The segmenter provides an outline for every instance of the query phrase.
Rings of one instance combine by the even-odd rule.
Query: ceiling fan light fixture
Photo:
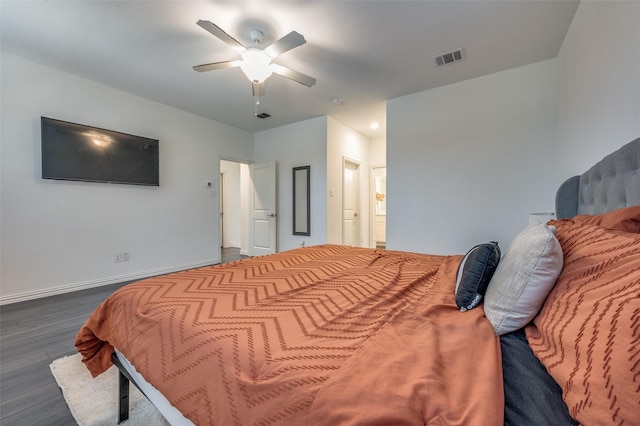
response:
[[[240,67],[252,84],[252,88],[255,96],[256,88],[262,87],[262,83],[274,73],[309,87],[315,86],[316,82],[314,78],[289,68],[271,63],[271,60],[293,49],[306,43],[305,37],[294,30],[264,48],[261,44],[264,38],[264,33],[257,29],[252,30],[250,34],[253,43],[248,46],[243,45],[212,22],[200,19],[196,24],[232,48],[238,50],[242,56],[242,60],[217,62],[193,66],[194,71],[203,72],[235,67]],[[263,88],[258,90],[263,92]]]
[[[273,68],[271,64],[271,58],[262,49],[250,48],[241,53],[243,59],[240,65],[241,69],[250,81],[257,84],[262,83],[273,74]]]

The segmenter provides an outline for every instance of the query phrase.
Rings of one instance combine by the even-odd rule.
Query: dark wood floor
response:
[[[18,425],[74,425],[75,422],[49,369],[49,365],[54,359],[75,353],[74,342],[75,335],[91,312],[107,297],[118,288],[128,283],[122,283],[7,305],[0,307],[0,422],[3,426]],[[222,249],[222,263],[245,257],[239,254],[239,249]]]

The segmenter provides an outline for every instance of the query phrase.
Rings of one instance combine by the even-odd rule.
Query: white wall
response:
[[[369,161],[372,166],[382,166],[386,164],[386,137],[371,139],[370,144],[369,157]]]
[[[205,181],[219,182],[219,155],[253,160],[253,137],[250,133],[129,94],[2,52],[1,85],[1,150],[1,303],[137,278],[143,276],[217,262],[220,258],[218,235],[217,199],[205,186]],[[160,187],[151,187],[43,180],[40,176],[40,116],[45,116],[153,138],[160,139]],[[132,255],[129,262],[114,263],[114,254],[126,251]]]
[[[558,55],[558,109],[559,139],[562,157],[562,165],[567,177],[582,173],[604,156],[640,135],[640,1],[617,2],[609,1],[605,2],[583,1],[579,6]]]
[[[389,100],[387,104],[387,248],[445,254],[464,253],[477,243],[495,240],[505,249],[516,234],[527,225],[529,212],[554,211],[554,195],[559,173],[555,163],[556,129],[555,122],[556,60],[541,62],[438,88]]]
[[[278,197],[277,227],[278,243],[278,251],[283,251],[299,247],[303,244],[310,245],[326,243],[326,201],[327,163],[326,145],[327,135],[327,117],[320,117],[256,133],[255,138],[255,162],[275,161],[277,165]],[[301,236],[293,235],[292,172],[293,167],[310,165],[311,204],[310,215],[311,213],[310,236]]]
[[[553,211],[553,195],[558,185],[568,177],[581,173],[604,156],[640,135],[640,2],[588,1],[580,4],[556,60],[547,61],[388,101],[388,205],[388,247],[446,254],[465,251],[476,242],[495,238],[504,246],[525,223],[529,211]]]
[[[335,244],[342,244],[342,178],[343,158],[354,160],[359,163],[359,180],[360,184],[359,203],[360,220],[359,224],[360,246],[369,247],[370,227],[369,221],[370,211],[370,196],[369,192],[370,170],[369,154],[370,148],[370,140],[366,137],[331,117],[327,118],[327,138],[326,142],[327,158],[327,242]]]

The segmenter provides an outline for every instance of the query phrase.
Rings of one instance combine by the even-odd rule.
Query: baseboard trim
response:
[[[138,272],[129,274],[71,284],[5,296],[0,296],[0,306],[15,303],[47,297],[82,290],[129,281],[138,280],[154,276],[212,265],[220,263],[220,259],[209,259],[209,260],[163,268]]]

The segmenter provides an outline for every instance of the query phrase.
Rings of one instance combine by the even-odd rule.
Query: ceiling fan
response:
[[[276,57],[305,43],[305,38],[297,32],[293,31],[266,47],[260,46],[265,34],[256,29],[251,31],[252,44],[245,46],[229,35],[218,26],[209,21],[199,20],[196,24],[221,40],[241,54],[242,59],[198,65],[193,67],[194,71],[203,72],[234,67],[240,67],[252,84],[254,96],[262,95],[264,91],[263,82],[274,73],[285,77],[309,87],[315,85],[316,79],[286,67],[270,62]]]

